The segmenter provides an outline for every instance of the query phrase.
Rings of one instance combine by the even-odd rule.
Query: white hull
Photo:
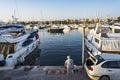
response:
[[[26,28],[22,27],[23,26],[13,25],[8,26],[10,25],[4,27],[0,27],[4,29],[5,30],[0,30],[1,35],[0,36],[0,66],[14,67],[17,63],[23,63],[25,61],[25,57],[29,55],[31,52],[35,50],[35,48],[39,48],[40,44],[40,40],[39,36],[38,31],[34,30],[29,30],[29,32],[26,31]]]
[[[86,39],[85,40],[85,45],[87,49],[88,53],[90,53],[91,57],[92,56],[103,54],[98,50],[100,49],[98,49]]]
[[[63,31],[65,33],[70,32],[70,28],[68,27],[69,28],[64,28]]]
[[[8,55],[8,59],[7,57],[5,66],[9,67],[13,67],[18,63],[23,63],[25,59],[25,57],[29,55],[32,51],[34,51],[35,48],[39,47],[40,40],[39,39],[35,41],[29,45],[20,49],[16,52],[12,54]],[[9,58],[10,55],[14,56],[11,58]]]
[[[120,54],[120,35],[119,37],[120,32],[118,33],[117,31],[117,34],[115,30],[118,30],[116,31],[120,30],[120,27],[115,28],[117,27],[116,26],[112,26],[98,25],[96,28],[91,30],[89,34],[86,35],[85,40],[85,45],[88,50],[91,54],[91,55],[95,56],[96,55],[105,54],[103,53],[108,54]]]

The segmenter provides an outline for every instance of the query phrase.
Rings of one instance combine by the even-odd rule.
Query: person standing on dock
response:
[[[67,73],[68,75],[72,73],[73,75],[74,71],[73,73],[74,65],[73,59],[70,58],[70,56],[67,56],[67,60],[65,62],[65,68],[67,69]]]

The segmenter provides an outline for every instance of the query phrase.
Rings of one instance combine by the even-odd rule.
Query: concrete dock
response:
[[[74,69],[74,74],[70,74],[68,75],[64,67],[62,66],[23,66],[16,69],[8,68],[6,68],[0,69],[0,80],[90,80],[87,75],[85,71],[82,67],[78,66],[80,67],[76,67],[75,71]]]

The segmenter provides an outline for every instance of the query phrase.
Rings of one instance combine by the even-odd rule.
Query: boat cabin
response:
[[[118,26],[103,25],[97,25],[94,29],[93,28],[87,36],[86,35],[87,41],[86,39],[87,43],[86,45],[92,46],[98,50],[103,53],[115,53],[120,54],[120,27]],[[91,50],[93,49],[92,47]]]

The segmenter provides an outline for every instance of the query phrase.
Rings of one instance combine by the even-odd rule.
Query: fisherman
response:
[[[65,67],[67,70],[67,74],[70,75],[68,74],[73,74],[74,72],[73,71],[74,67],[74,63],[72,59],[71,60],[70,56],[67,56],[67,60],[65,62]]]

